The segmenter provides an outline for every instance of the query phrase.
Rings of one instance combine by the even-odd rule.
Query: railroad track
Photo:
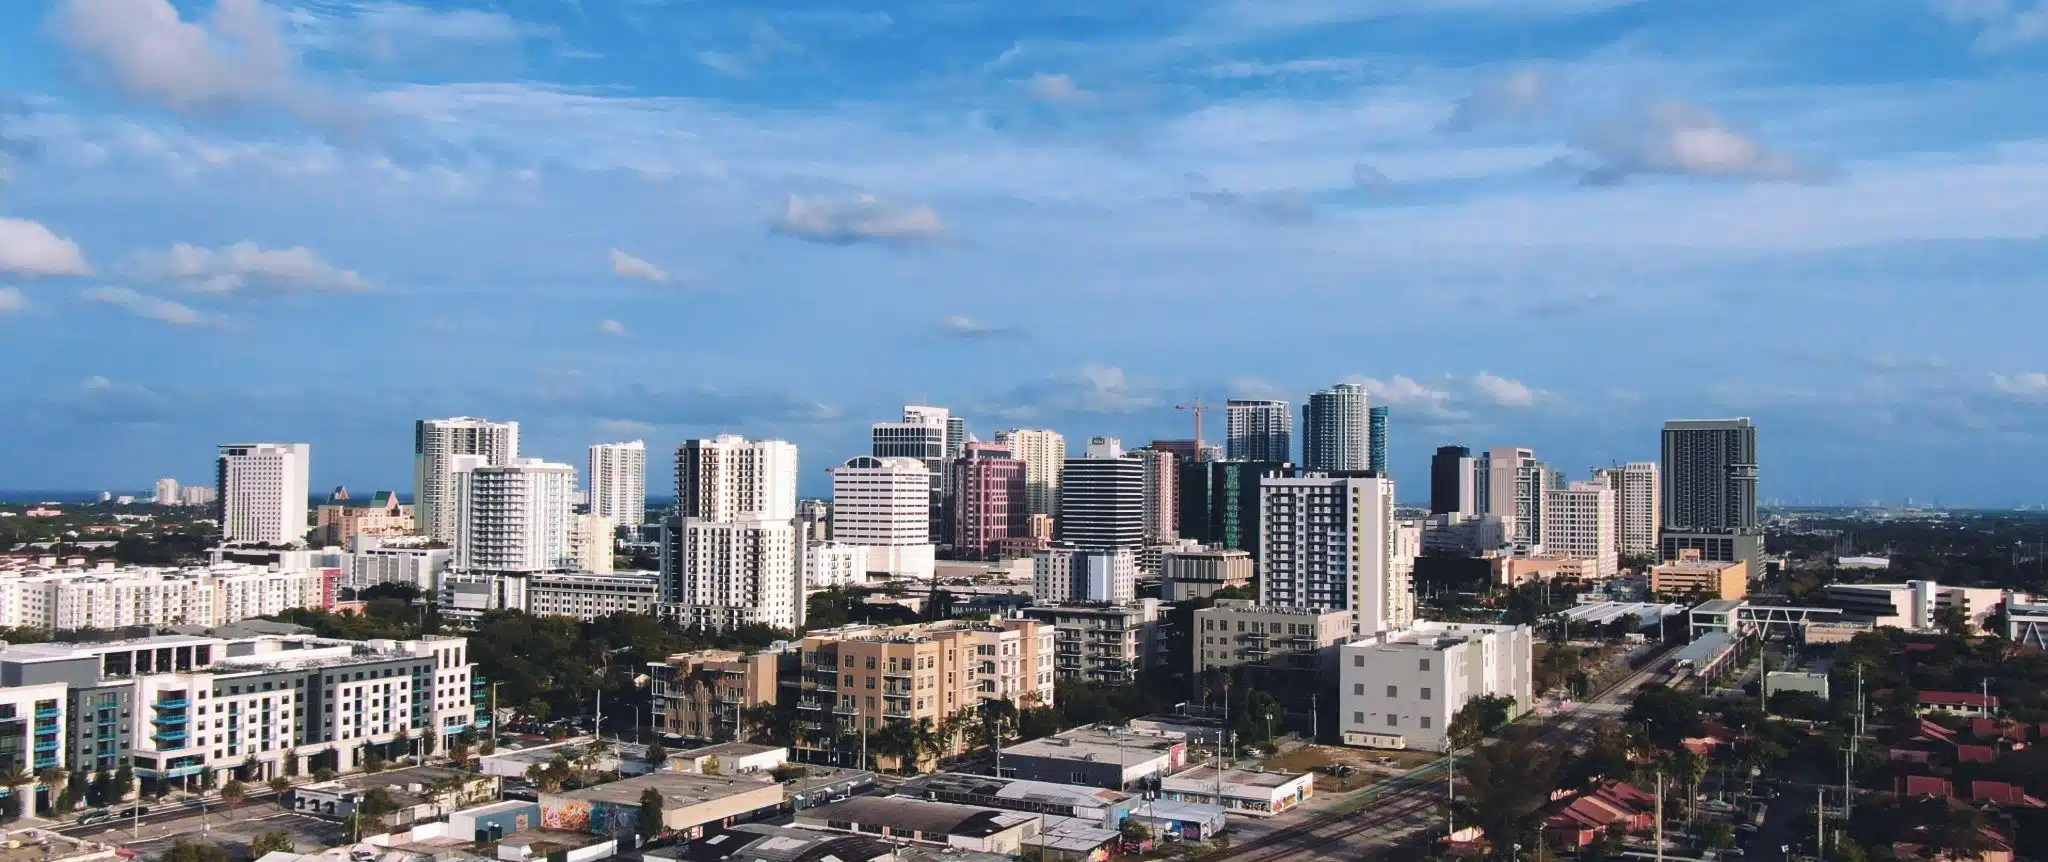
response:
[[[1333,844],[1436,806],[1440,803],[1433,792],[1435,783],[1449,767],[1449,756],[1432,761],[1406,774],[1374,786],[1339,809],[1271,833],[1251,843],[1206,858],[1218,862],[1275,862]],[[1609,704],[1611,698],[1631,692],[1655,676],[1668,649],[1653,660],[1607,685],[1584,702],[1588,704]],[[1538,738],[1548,742],[1571,728],[1570,712],[1556,716]],[[1342,827],[1330,832],[1318,832],[1335,826]]]

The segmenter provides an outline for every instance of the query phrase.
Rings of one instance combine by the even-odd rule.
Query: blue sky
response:
[[[808,492],[905,401],[949,405],[981,435],[1022,424],[1140,441],[1190,433],[1171,405],[1194,397],[1288,397],[1358,379],[1394,410],[1394,473],[1415,501],[1434,445],[1526,445],[1576,476],[1595,464],[1654,457],[1663,418],[1749,414],[1761,424],[1767,497],[2023,504],[2048,500],[2048,473],[2014,468],[2043,444],[2048,198],[2048,7],[2040,0],[1639,0],[957,0],[953,2],[562,0],[470,2],[63,0],[0,4],[0,353],[0,488],[144,487],[159,474],[206,481],[213,444],[255,438],[312,442],[315,485],[406,486],[412,419],[463,413],[521,420],[530,454],[575,462],[594,441],[642,436],[658,449],[711,432],[784,437],[803,446]]]

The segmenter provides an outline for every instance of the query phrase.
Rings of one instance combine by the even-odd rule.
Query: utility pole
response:
[[[1656,773],[1655,814],[1654,850],[1656,862],[1663,862],[1664,856],[1664,829],[1665,825],[1664,810],[1664,777],[1660,768]]]
[[[1824,823],[1825,809],[1824,802],[1825,786],[1816,786],[1817,797],[1816,812],[1816,836],[1815,855],[1817,859],[1823,857],[1825,844],[1825,830]]]
[[[1448,751],[1447,786],[1447,792],[1448,804],[1446,809],[1447,813],[1447,841],[1452,840],[1456,834],[1455,819],[1455,766],[1456,748],[1447,740],[1445,744]]]

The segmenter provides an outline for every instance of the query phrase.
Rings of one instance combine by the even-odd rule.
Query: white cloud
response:
[[[29,277],[46,276],[88,276],[92,271],[75,242],[55,234],[39,223],[22,219],[0,218],[0,273]]]
[[[1485,125],[1502,122],[1525,122],[1540,118],[1549,110],[1552,98],[1548,77],[1539,69],[1522,69],[1505,76],[1484,82],[1455,106],[1452,113],[1441,126],[1442,130],[1452,132],[1466,131]]]
[[[1072,102],[1085,100],[1094,94],[1078,86],[1070,76],[1063,74],[1051,74],[1041,73],[1035,75],[1026,82],[1026,90],[1034,100],[1045,102]]]
[[[84,290],[80,295],[87,300],[114,305],[140,317],[180,326],[204,326],[219,325],[218,320],[197,310],[177,302],[147,295],[125,287],[98,287]]]
[[[809,199],[792,195],[782,213],[774,219],[773,227],[777,232],[814,242],[843,245],[865,242],[906,245],[937,242],[948,234],[937,213],[928,205],[900,208],[883,203],[873,196],[863,196],[851,201]]]
[[[607,319],[600,322],[598,328],[601,333],[616,336],[623,336],[627,335],[627,327],[622,322],[612,319]]]
[[[615,248],[609,251],[612,270],[618,276],[659,283],[669,281],[669,275],[662,269],[647,261]]]
[[[0,315],[15,313],[25,309],[28,303],[22,291],[14,287],[0,287]]]
[[[1346,381],[1364,386],[1372,403],[1413,410],[1427,418],[1440,421],[1455,421],[1470,418],[1454,406],[1452,393],[1445,389],[1427,384],[1405,376],[1396,376],[1385,380],[1354,376]]]
[[[1715,114],[1695,106],[1668,101],[1600,125],[1583,134],[1580,145],[1596,162],[1583,178],[1590,184],[1612,183],[1634,174],[1659,174],[1785,182],[1804,182],[1819,178],[1820,172],[1768,147],[1732,127]]]
[[[801,48],[763,20],[755,20],[745,51],[701,51],[695,56],[699,63],[723,75],[736,78],[749,76],[758,68],[765,65],[779,55],[801,53]]]
[[[360,291],[370,286],[357,272],[338,268],[302,245],[284,249],[264,249],[249,240],[219,249],[208,249],[180,243],[161,254],[140,255],[137,270],[146,276],[181,282],[199,292],[229,294],[251,286],[279,291],[303,290]]]
[[[1236,377],[1227,382],[1227,392],[1231,397],[1255,399],[1286,400],[1291,396],[1287,391],[1276,385],[1261,379],[1249,377]]]
[[[641,439],[652,436],[659,428],[652,423],[629,419],[600,419],[596,424],[604,436],[616,439]]]
[[[1017,330],[1011,327],[995,325],[963,315],[954,315],[943,318],[940,322],[940,329],[946,334],[966,339],[991,338],[1019,334]]]
[[[1496,406],[1514,408],[1528,408],[1534,406],[1538,393],[1523,382],[1498,376],[1482,370],[1471,381],[1473,389],[1484,400]]]
[[[2048,373],[2040,372],[2022,372],[2014,374],[1992,373],[1991,380],[1993,388],[2003,394],[2017,398],[2028,399],[2037,399],[2048,397]]]
[[[85,379],[81,384],[81,389],[88,391],[94,391],[105,390],[111,388],[113,384],[111,380],[103,376],[94,375]]]
[[[2048,2],[2022,2],[2018,0],[1936,0],[1936,9],[1953,23],[1975,28],[1977,32],[1976,47],[1980,50],[1994,52],[2008,50],[2048,40]]]
[[[48,22],[60,40],[133,97],[155,100],[179,111],[279,97],[293,88],[298,62],[284,40],[277,19],[260,0],[218,0],[205,21],[185,20],[168,0],[60,0]]]

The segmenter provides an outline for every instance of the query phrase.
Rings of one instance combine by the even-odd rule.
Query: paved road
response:
[[[44,827],[70,837],[97,838],[103,834],[108,842],[119,843],[122,835],[130,835],[139,824],[145,838],[152,834],[152,827],[177,825],[182,821],[191,821],[193,830],[199,828],[203,816],[218,822],[231,818],[239,819],[258,814],[276,813],[276,792],[266,788],[259,792],[252,789],[234,814],[230,815],[218,799],[208,799],[203,806],[197,801],[163,804],[141,803],[150,812],[138,818],[123,818],[98,821],[88,825],[80,825],[73,821],[53,821],[52,825]],[[118,811],[130,805],[110,806],[110,810]],[[178,834],[179,830],[154,834]]]

